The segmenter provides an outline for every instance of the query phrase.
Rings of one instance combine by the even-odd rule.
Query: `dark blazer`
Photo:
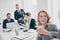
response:
[[[30,24],[30,29],[36,29],[36,28],[35,25],[36,27],[36,23],[35,19],[31,19]]]
[[[11,18],[9,22],[6,18],[4,21],[3,19],[3,28],[5,28],[6,30],[7,26],[6,28],[6,23],[14,22],[13,18],[12,20]]]
[[[27,19],[24,19],[24,23],[26,26],[27,21],[29,24],[29,29],[36,29],[35,25],[36,27],[36,23],[35,19],[31,18],[33,19],[29,20],[29,23]]]
[[[20,9],[20,12],[18,13],[17,9],[14,13],[14,17],[16,21],[17,19],[18,23],[22,21],[21,19],[19,22],[20,17],[21,18],[24,19],[24,17],[25,13],[23,9]]]

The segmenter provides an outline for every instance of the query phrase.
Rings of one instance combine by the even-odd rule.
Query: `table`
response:
[[[19,38],[27,35],[29,36],[27,37],[26,37],[22,40],[36,40],[37,36],[37,34],[36,30],[31,30],[27,32],[23,32],[23,30],[19,30],[19,35],[16,35],[15,30],[13,30],[10,32],[4,32],[3,33],[2,28],[0,28],[0,40],[16,40],[21,39]],[[60,40],[60,39],[55,39],[57,38],[53,39],[51,40]],[[1,27],[1,26],[0,25],[0,27]],[[30,35],[31,35],[31,36],[30,37]]]
[[[37,36],[37,34],[36,30],[31,29],[27,32],[19,32],[19,35],[15,37],[16,39],[23,40],[36,40]]]
[[[59,39],[54,38],[54,39],[51,40],[60,40],[60,39]]]
[[[2,40],[12,40],[12,38],[16,36],[15,32],[14,31],[8,32],[6,32],[0,31],[0,33]]]
[[[10,32],[4,32],[3,33],[2,28],[0,28],[1,30],[0,29],[0,34],[1,38],[0,36],[1,40],[16,40],[15,37],[19,37],[20,35],[17,36],[15,32],[15,30],[13,30]],[[36,30],[33,32],[23,32],[23,30],[19,30],[19,34],[23,35],[22,36],[22,37],[27,35],[27,36],[31,35],[31,36],[24,39],[25,40],[29,40],[33,38],[35,40],[36,36],[35,37],[36,33],[33,33],[37,31]],[[24,30],[25,30],[25,29],[24,28]]]

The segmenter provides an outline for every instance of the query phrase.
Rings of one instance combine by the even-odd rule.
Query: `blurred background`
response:
[[[60,0],[0,0],[0,23],[2,23],[4,21],[2,20],[6,18],[6,13],[11,13],[12,15],[13,20],[14,18],[14,12],[16,9],[15,8],[15,4],[19,4],[21,9],[22,8],[23,8],[25,12],[30,12],[32,16],[31,17],[36,19],[37,21],[37,15],[40,10],[46,10],[50,16],[51,17],[51,21],[50,19],[51,23],[56,24],[59,29],[60,29]]]

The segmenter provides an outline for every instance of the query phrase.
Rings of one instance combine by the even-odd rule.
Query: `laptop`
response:
[[[15,22],[10,22],[12,23],[7,23],[7,29],[10,29],[19,28],[19,24]]]

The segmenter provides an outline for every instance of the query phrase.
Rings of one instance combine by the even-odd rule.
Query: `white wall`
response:
[[[30,12],[31,13],[31,17],[36,19],[37,17],[37,0],[24,0],[24,8],[26,12]]]
[[[37,0],[37,6],[38,12],[41,10],[47,10],[48,8],[48,0]]]
[[[2,20],[6,18],[6,13],[8,13],[8,12],[12,14],[12,18],[14,18],[15,4],[17,3],[21,5],[22,8],[22,1],[20,0],[0,0],[0,22],[2,22]]]
[[[60,30],[60,3],[59,5],[60,1],[60,0],[51,0],[52,2],[51,6],[52,4],[52,21],[54,25],[55,23]]]
[[[53,4],[52,2],[53,12],[53,23],[57,25],[58,28],[60,28],[59,26],[59,22],[58,18],[59,20],[58,15],[58,0],[52,0]]]

